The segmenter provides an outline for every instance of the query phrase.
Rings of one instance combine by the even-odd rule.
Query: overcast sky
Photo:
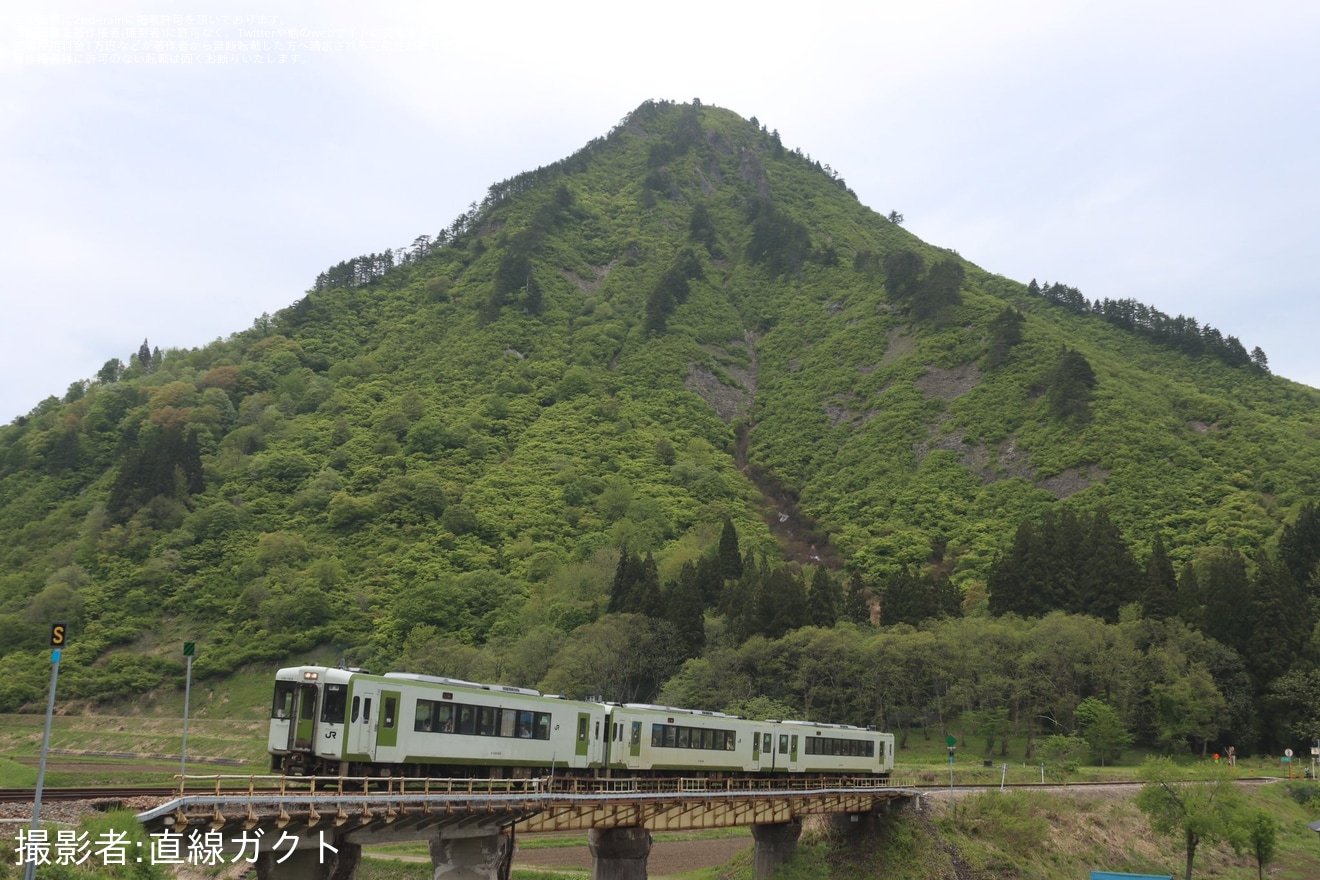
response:
[[[863,4],[573,3],[378,2],[369,14],[360,2],[48,0],[0,16],[0,250],[5,266],[0,344],[0,424],[140,346],[195,347],[240,330],[301,296],[320,271],[341,260],[438,232],[495,182],[570,154],[647,99],[703,100],[777,128],[785,142],[834,167],[870,208],[904,213],[908,230],[1016,280],[1066,281],[1091,298],[1134,298],[1172,314],[1189,314],[1266,351],[1274,373],[1320,387],[1320,309],[1313,279],[1320,220],[1320,62],[1320,4],[1018,0]]]

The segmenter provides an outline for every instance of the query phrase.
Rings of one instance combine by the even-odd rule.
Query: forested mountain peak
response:
[[[684,584],[696,608],[740,635],[794,628],[807,618],[753,619],[733,585],[757,570],[776,583],[784,607],[815,607],[831,589],[858,620],[883,619],[882,584],[936,579],[940,587],[912,607],[935,613],[1001,611],[986,595],[997,560],[1011,554],[1021,525],[1066,512],[1117,536],[1143,562],[1157,541],[1176,568],[1229,548],[1250,558],[1272,550],[1320,481],[1320,394],[1274,376],[1234,338],[1127,300],[1090,303],[1067,284],[1027,285],[989,273],[863,206],[835,170],[786,145],[776,130],[696,102],[646,102],[573,156],[491,186],[483,200],[438,233],[329,267],[294,304],[202,349],[141,349],[0,430],[0,629],[24,634],[1,649],[0,711],[37,700],[42,684],[42,624],[60,616],[75,625],[69,692],[114,697],[174,679],[159,639],[183,633],[209,644],[197,671],[213,675],[325,644],[352,660],[391,658],[467,676],[500,645],[501,666],[486,677],[573,692],[587,688],[571,646],[609,629],[639,646],[648,638],[618,627],[618,615],[646,618],[651,585]],[[740,574],[710,562],[732,528]],[[635,697],[665,678],[630,678]],[[622,596],[616,597],[622,561],[633,560]]]

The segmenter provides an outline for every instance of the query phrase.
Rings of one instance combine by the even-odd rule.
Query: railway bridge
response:
[[[335,779],[290,781],[287,777],[206,777],[210,788],[201,788],[197,777],[186,778],[176,799],[137,815],[154,840],[172,852],[254,862],[259,880],[354,880],[363,845],[427,841],[435,880],[508,880],[516,834],[552,831],[586,830],[593,861],[592,880],[642,880],[645,876],[652,832],[750,826],[754,844],[754,876],[767,879],[795,850],[805,815],[831,815],[837,823],[862,832],[874,829],[878,816],[921,795],[913,789],[878,786],[875,779],[788,780],[620,779],[553,784],[550,780]]]

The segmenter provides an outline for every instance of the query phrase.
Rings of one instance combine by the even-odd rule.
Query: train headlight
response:
[[[303,679],[307,681],[316,681],[319,677],[319,673],[315,671],[305,671],[303,674]]]

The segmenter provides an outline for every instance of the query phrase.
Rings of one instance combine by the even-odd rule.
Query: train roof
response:
[[[543,695],[537,690],[512,686],[485,684],[439,676],[423,674],[399,672],[387,672],[383,677],[406,680],[499,692],[539,697]]]
[[[654,704],[634,703],[625,703],[622,708],[648,710],[667,713],[677,713],[710,717],[737,719],[741,719],[741,716],[731,715],[716,711],[688,709]]]

